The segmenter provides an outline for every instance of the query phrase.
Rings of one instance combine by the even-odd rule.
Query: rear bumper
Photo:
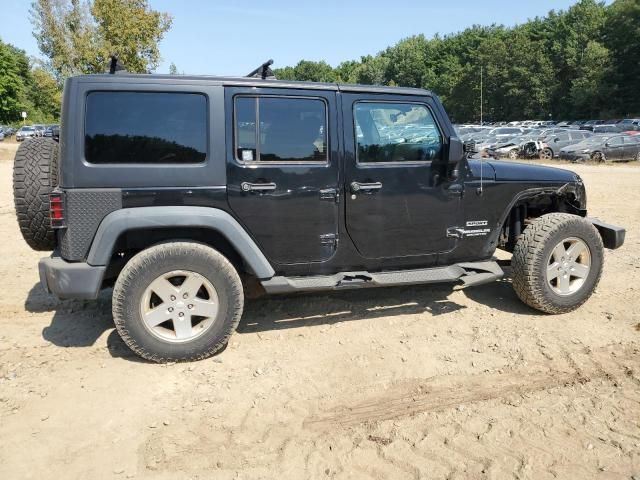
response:
[[[616,249],[623,245],[625,239],[626,231],[623,227],[621,227],[605,223],[596,218],[587,218],[595,227],[598,231],[602,239],[605,248],[612,249]]]
[[[39,274],[41,284],[46,291],[55,295],[60,298],[93,299],[97,298],[99,293],[106,268],[105,266],[92,266],[86,263],[79,262],[75,263],[67,262],[55,254],[50,257],[42,258],[39,262]]]

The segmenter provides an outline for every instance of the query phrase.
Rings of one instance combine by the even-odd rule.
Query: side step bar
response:
[[[491,282],[503,277],[504,273],[495,260],[480,262],[462,263],[449,266],[424,269],[382,272],[371,273],[366,271],[342,272],[331,275],[323,276],[289,277],[277,276],[261,282],[267,293],[274,294],[301,291],[313,291],[332,290],[352,288],[393,286],[404,285],[456,282],[460,281],[465,286],[473,286]]]

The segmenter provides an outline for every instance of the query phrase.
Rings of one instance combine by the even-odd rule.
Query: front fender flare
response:
[[[240,224],[227,212],[214,208],[190,206],[170,206],[168,207],[144,207],[120,209],[107,215],[100,224],[93,241],[87,259],[87,264],[95,266],[102,266],[107,265],[113,254],[113,249],[117,240],[124,232],[149,228],[191,227],[212,229],[224,236],[237,250],[244,261],[257,277],[261,279],[268,279],[275,275],[274,269],[257,245]]]

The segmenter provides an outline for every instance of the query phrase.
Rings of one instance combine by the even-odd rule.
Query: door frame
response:
[[[344,151],[343,180],[342,187],[344,191],[344,221],[345,231],[355,249],[362,258],[369,261],[392,264],[398,262],[403,263],[407,260],[418,266],[430,266],[437,263],[439,258],[454,251],[458,243],[455,237],[451,239],[450,248],[427,253],[380,257],[366,257],[358,248],[354,239],[349,232],[347,211],[350,193],[349,180],[358,173],[376,169],[419,168],[428,167],[432,173],[433,161],[408,162],[399,163],[397,162],[357,163],[357,133],[353,108],[356,103],[400,103],[424,106],[431,114],[442,139],[442,150],[441,154],[444,159],[448,158],[449,150],[449,139],[451,135],[447,127],[450,123],[436,101],[430,95],[406,95],[389,93],[379,94],[350,92],[342,94],[341,113],[343,123]],[[451,218],[451,225],[455,225],[463,219],[462,202],[458,198],[458,207],[451,210],[456,212],[457,218]],[[448,181],[444,178],[442,183],[437,185],[446,185]]]
[[[227,181],[227,200],[231,212],[260,248],[272,264],[278,274],[287,274],[291,270],[310,265],[328,263],[335,256],[340,245],[339,241],[330,257],[308,261],[280,262],[268,255],[265,246],[234,209],[230,194],[234,194],[240,187],[233,182],[234,173],[230,170],[241,171],[270,171],[275,175],[289,175],[296,169],[326,170],[335,172],[335,186],[339,201],[342,197],[340,186],[342,182],[342,136],[340,135],[342,118],[339,114],[339,99],[336,89],[299,89],[288,87],[259,87],[234,85],[224,87],[225,125],[225,153],[224,158]],[[294,161],[286,162],[259,161],[244,162],[237,159],[235,136],[236,115],[235,102],[236,97],[297,98],[319,99],[324,102],[326,110],[326,119],[327,161],[298,162]],[[335,211],[335,231],[338,236],[343,223],[342,210],[338,202]]]

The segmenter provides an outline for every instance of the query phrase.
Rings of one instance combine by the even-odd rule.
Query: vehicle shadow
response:
[[[327,292],[294,294],[263,297],[247,302],[245,306],[245,312],[237,329],[238,333],[248,333],[322,325],[330,325],[347,321],[366,320],[398,315],[429,313],[433,316],[449,313],[466,307],[448,299],[453,290],[453,285],[422,285],[337,291]]]
[[[105,345],[112,357],[124,358],[134,361],[144,361],[134,354],[124,343],[115,330],[111,313],[111,288],[102,292],[97,300],[61,300],[46,293],[39,283],[36,283],[29,292],[25,301],[25,309],[33,313],[54,312],[50,325],[45,327],[42,331],[42,337],[46,340],[57,346],[65,348],[74,347],[89,347],[94,345],[109,330]]]
[[[449,298],[454,289],[454,285],[442,284],[438,285],[422,285],[271,296],[246,301],[244,313],[236,331],[241,334],[333,324],[350,321],[374,320],[378,318],[399,315],[427,313],[434,317],[467,308]],[[111,289],[103,291],[97,300],[59,300],[45,292],[38,282],[31,289],[25,301],[25,309],[31,313],[54,312],[51,323],[41,331],[44,339],[59,347],[91,347],[109,330],[105,345],[112,356],[137,361],[143,361],[129,350],[115,330],[111,313]],[[502,312],[530,315],[537,315],[535,311],[521,303],[513,291],[510,280],[506,278],[498,282],[462,290],[464,295],[474,301]]]
[[[501,312],[529,316],[539,316],[543,314],[528,306],[519,300],[513,288],[511,278],[506,277],[501,280],[477,287],[466,288],[462,290],[466,297],[479,304],[482,304]]]

